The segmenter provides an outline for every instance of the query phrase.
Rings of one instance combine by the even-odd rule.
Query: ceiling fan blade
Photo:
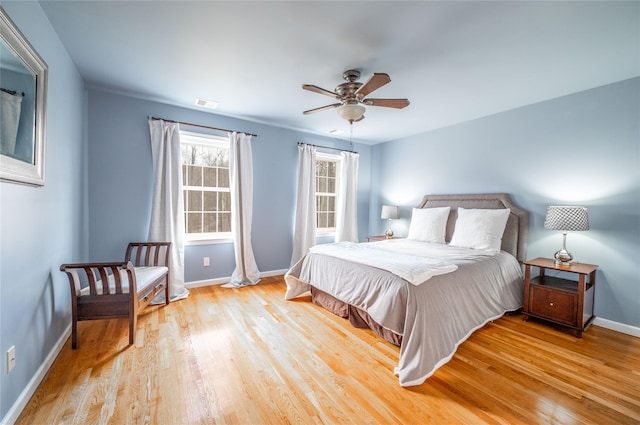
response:
[[[334,104],[328,105],[321,107],[309,110],[304,111],[303,114],[307,115],[308,114],[314,113],[329,109],[335,108],[342,105],[341,103],[336,103]]]
[[[355,95],[361,99],[379,88],[389,83],[391,80],[388,74],[384,73],[374,73],[370,79],[355,92]]]
[[[401,109],[409,105],[410,103],[408,99],[372,99],[368,98],[363,100],[362,103],[366,105],[373,106],[377,106],[394,108]]]
[[[310,91],[328,96],[337,99],[339,99],[339,97],[336,93],[319,87],[314,85],[303,84],[302,87],[304,89]]]

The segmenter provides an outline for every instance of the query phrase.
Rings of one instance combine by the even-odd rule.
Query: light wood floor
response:
[[[218,286],[193,289],[191,297],[164,307],[149,307],[139,320],[136,346],[127,347],[127,326],[124,320],[80,322],[79,349],[71,350],[69,340],[21,416],[17,424],[195,424],[218,423],[241,424],[480,424],[484,423],[517,424],[640,424],[640,339],[592,326],[581,340],[534,321],[524,322],[520,314],[508,315],[480,329],[459,347],[453,359],[419,387],[401,388],[393,372],[400,350],[366,330],[352,328],[348,322],[312,304],[308,297],[285,302],[283,277],[265,278],[258,286],[240,289],[225,289]]]

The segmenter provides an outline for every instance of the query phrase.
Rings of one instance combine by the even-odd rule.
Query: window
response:
[[[325,234],[335,232],[336,210],[339,184],[338,183],[340,162],[341,158],[335,155],[323,154],[318,153],[316,161],[316,213],[317,215],[316,228],[318,234]]]
[[[229,183],[229,144],[228,139],[204,134],[185,132],[180,132],[181,142],[183,188],[185,231],[187,240],[201,240],[225,238],[231,238],[231,205]]]

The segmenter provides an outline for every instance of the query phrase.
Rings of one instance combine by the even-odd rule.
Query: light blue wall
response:
[[[2,6],[13,21],[49,66],[49,80],[46,131],[45,186],[40,188],[8,183],[0,183],[0,361],[0,419],[6,415],[70,324],[70,298],[68,280],[58,269],[61,263],[83,259],[86,251],[85,188],[85,133],[86,93],[79,75],[37,2],[19,2],[3,1]],[[14,344],[16,349],[16,367],[10,374],[6,374],[5,353]]]
[[[254,195],[253,242],[254,252],[259,269],[264,272],[289,268],[295,207],[297,168],[297,143],[301,141],[326,146],[346,148],[348,143],[344,141],[183,108],[90,88],[88,114],[89,136],[89,215],[90,259],[97,261],[123,257],[127,241],[147,238],[152,187],[152,169],[149,133],[147,116],[155,116],[180,121],[248,132],[260,135],[253,140],[254,173]],[[185,250],[185,279],[188,283],[230,276],[235,266],[232,243],[187,246]],[[359,192],[358,201],[360,239],[364,240],[368,226],[371,146],[355,145],[360,154]],[[202,265],[202,257],[210,257],[211,264],[208,268]]]
[[[346,148],[346,142],[95,90],[85,91],[81,78],[36,1],[2,1],[2,6],[48,64],[49,77],[46,158],[46,186],[39,188],[0,182],[0,407],[0,417],[4,418],[70,324],[69,284],[58,266],[64,262],[121,258],[125,244],[132,239],[146,239],[150,209],[151,169],[147,115],[152,115],[257,133],[261,135],[254,143],[255,198],[254,203],[254,249],[259,267],[264,271],[287,269],[291,251],[295,197],[298,141]],[[393,222],[397,235],[406,234],[411,207],[426,193],[511,192],[515,202],[531,212],[528,258],[551,255],[561,245],[561,235],[543,229],[544,212],[549,204],[586,204],[589,208],[591,231],[568,235],[568,248],[578,260],[599,264],[595,313],[600,317],[640,327],[640,78],[626,81],[373,147],[356,145],[361,155],[358,202],[359,238],[383,232],[387,224],[379,218],[381,203],[401,204],[403,219]],[[228,276],[234,268],[232,244],[189,246],[186,253],[186,281],[198,281]],[[3,354],[15,344],[18,365],[7,375]],[[211,267],[202,267],[203,256],[211,256]]]
[[[373,154],[374,182],[371,206],[371,232],[381,232],[386,223],[374,220],[382,204],[388,202],[402,205],[402,219],[393,223],[397,234],[406,234],[412,207],[418,204],[424,194],[503,192],[510,193],[516,203],[530,212],[528,258],[549,257],[562,246],[561,233],[545,230],[543,226],[546,207],[550,205],[586,205],[589,211],[590,231],[569,233],[566,246],[577,261],[598,265],[595,306],[595,314],[599,317],[634,326],[640,325],[640,77],[445,128],[375,146]]]

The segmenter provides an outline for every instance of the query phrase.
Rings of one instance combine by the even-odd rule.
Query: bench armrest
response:
[[[133,264],[129,261],[124,262],[103,262],[63,264],[60,266],[60,270],[67,273],[71,287],[71,292],[80,297],[82,291],[80,273],[84,272],[89,285],[90,295],[107,294],[114,293],[123,294],[123,276],[127,278],[128,282],[124,282],[128,287],[129,293],[136,294],[136,281]],[[98,285],[101,285],[101,290],[98,290]],[[110,281],[114,284],[110,287]]]

